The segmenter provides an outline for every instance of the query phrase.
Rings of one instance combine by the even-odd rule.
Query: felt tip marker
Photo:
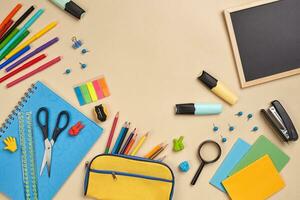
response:
[[[229,89],[220,81],[215,78],[206,72],[204,70],[201,75],[198,78],[201,82],[205,84],[210,90],[225,101],[231,105],[233,105],[238,101],[238,97]]]
[[[190,115],[211,115],[220,114],[222,111],[222,105],[220,104],[209,104],[191,103],[188,103],[184,104],[176,104],[175,109],[175,114]]]
[[[74,2],[71,0],[49,0],[52,2],[56,5],[63,10],[64,10],[69,13],[75,17],[79,19],[81,19],[81,16],[82,18],[85,12],[85,10],[83,9]]]

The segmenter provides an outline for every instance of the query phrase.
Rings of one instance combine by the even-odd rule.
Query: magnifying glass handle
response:
[[[191,185],[195,185],[195,183],[196,183],[201,172],[205,164],[204,162],[201,162],[200,167],[198,169],[191,182]]]

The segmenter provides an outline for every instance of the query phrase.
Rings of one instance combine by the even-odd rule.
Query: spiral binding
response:
[[[34,85],[36,84],[32,84],[30,88],[24,93],[24,95],[17,104],[8,116],[4,121],[0,127],[0,139],[2,136],[8,128],[9,126],[16,117],[17,119],[18,114],[24,106],[28,101],[28,100],[35,91],[38,88]]]

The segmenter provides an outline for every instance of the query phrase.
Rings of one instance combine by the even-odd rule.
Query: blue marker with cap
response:
[[[0,51],[0,57],[16,40],[35,22],[42,14],[43,14],[44,10],[45,9],[39,9],[28,21],[19,31]]]
[[[175,109],[175,113],[177,114],[196,115],[209,115],[220,114],[222,111],[222,105],[220,104],[209,104],[191,103],[187,103],[185,104],[176,104]]]

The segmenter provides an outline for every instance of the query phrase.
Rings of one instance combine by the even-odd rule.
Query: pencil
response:
[[[136,140],[137,136],[137,134],[135,134],[126,148],[124,154],[129,155],[129,153]]]
[[[43,14],[44,10],[45,9],[39,9],[27,22],[18,32],[0,51],[0,56],[2,56],[5,51],[20,37],[38,18]]]
[[[130,127],[130,121],[125,128],[123,134],[122,132],[122,136],[121,134],[120,137],[118,145],[114,153],[117,154],[119,154],[120,150],[125,139],[127,134]]]
[[[162,147],[155,153],[150,157],[150,159],[154,159],[162,152],[163,152],[168,145],[167,143],[166,145],[165,145]]]
[[[160,162],[164,161],[167,156],[166,155],[164,156],[159,158],[156,160]]]
[[[163,145],[163,143],[160,144],[156,146],[143,157],[145,158],[149,158],[153,156],[156,152],[160,150],[160,149]]]
[[[9,22],[20,9],[22,6],[20,3],[18,4],[17,4],[7,16],[1,23],[0,26],[0,30],[2,30],[5,25]]]
[[[110,148],[113,137],[115,131],[115,127],[116,128],[119,117],[119,112],[117,112],[117,114],[115,116],[111,129],[110,134],[106,145],[105,152],[103,153],[108,154],[109,152],[109,148]]]
[[[6,57],[5,55],[5,59],[8,59],[16,53],[22,49],[26,46],[31,44],[33,42],[38,39],[52,29],[57,25],[57,22],[53,22],[49,24],[37,33],[27,40],[25,41],[16,48],[10,52]]]
[[[14,31],[17,27],[18,26],[29,16],[31,12],[35,9],[34,6],[31,6],[30,8],[25,11],[25,13],[23,13],[23,14],[13,25],[1,38],[0,36],[1,40],[0,38],[0,43],[4,41],[9,35],[10,33]]]
[[[136,131],[136,127],[130,134],[127,139],[122,148],[120,152],[120,154],[124,154],[127,147],[131,141]]]
[[[127,122],[125,122],[121,129],[119,134],[117,138],[111,153],[114,154],[116,154],[116,151],[119,145],[121,138],[124,133],[127,126]]]
[[[32,66],[46,57],[46,55],[45,54],[41,54],[41,55],[31,60],[15,70],[11,72],[0,78],[0,83],[1,83],[9,78],[26,69]]]
[[[13,86],[30,77],[50,67],[55,64],[61,60],[61,57],[59,56],[42,65],[36,69],[28,73],[13,81],[7,84],[6,87],[9,88]]]
[[[0,30],[0,38],[5,34],[13,23],[15,21],[11,20],[1,29],[3,30]]]
[[[150,133],[147,133],[143,136],[142,137],[139,141],[136,146],[133,150],[131,154],[133,156],[135,156],[142,146],[147,138],[149,134]]]
[[[60,38],[56,37],[52,39],[40,46],[33,51],[28,54],[6,68],[5,71],[8,72],[15,68],[16,67],[30,58],[44,50],[54,44],[58,41],[60,40],[58,39]],[[1,70],[1,66],[0,68]]]

